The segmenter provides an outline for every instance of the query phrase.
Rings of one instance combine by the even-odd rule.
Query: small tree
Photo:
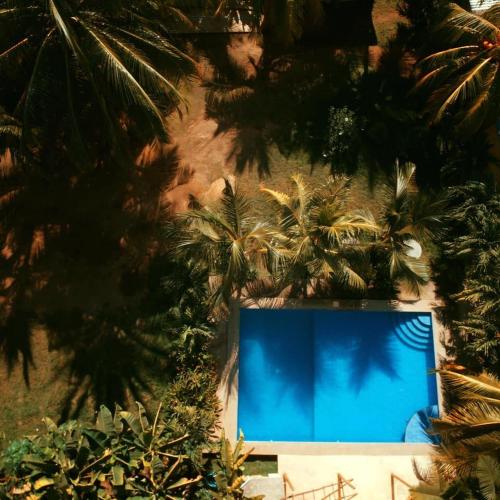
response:
[[[288,194],[265,188],[262,189],[281,210],[279,221],[279,237],[275,239],[284,258],[280,270],[283,286],[291,285],[293,296],[308,297],[308,289],[324,285],[335,285],[354,290],[364,290],[366,285],[362,277],[353,269],[352,262],[355,253],[364,251],[360,243],[363,235],[376,233],[378,228],[370,213],[363,211],[351,211],[346,208],[349,197],[349,179],[345,177],[329,177],[327,181],[317,189],[311,189],[300,175],[296,175],[292,177],[294,193]]]
[[[251,203],[226,179],[224,192],[219,205],[192,210],[179,216],[175,222],[169,226],[167,232],[173,243],[173,252],[178,258],[190,258],[199,265],[208,269],[211,292],[211,303],[212,307],[227,306],[231,298],[239,298],[248,282],[263,274],[267,274],[273,258],[277,257],[272,241],[276,233],[267,222],[260,222],[250,215]]]

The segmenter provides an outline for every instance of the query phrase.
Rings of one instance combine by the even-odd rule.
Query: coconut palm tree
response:
[[[304,31],[312,30],[320,24],[324,15],[323,4],[322,0],[243,0],[236,2],[225,0],[219,0],[206,3],[212,7],[215,14],[227,16],[236,9],[249,10],[252,16],[247,18],[252,22],[254,28],[262,33],[267,38],[266,42],[277,45],[281,47],[288,46],[301,37]]]
[[[250,215],[251,202],[246,198],[226,179],[224,192],[219,206],[195,209],[181,215],[166,229],[170,240],[175,241],[173,252],[180,257],[187,257],[208,269],[211,291],[211,306],[226,306],[232,298],[241,298],[246,284],[263,275],[267,275],[273,261],[279,259],[279,254],[272,245],[275,232],[267,222],[258,222]]]
[[[169,40],[165,23],[177,10],[162,8],[162,2],[143,1],[125,2],[118,0],[100,2],[89,0],[0,0],[0,68],[3,80],[1,87],[2,103],[23,123],[23,138],[26,146],[45,138],[53,147],[63,143],[65,148],[78,145],[81,151],[88,151],[93,143],[97,143],[101,156],[115,150],[126,132],[134,131],[143,138],[157,137],[165,139],[167,134],[164,119],[165,112],[178,105],[181,99],[178,87],[179,77],[191,69],[191,60]]]
[[[500,5],[496,4],[481,15],[469,12],[455,4],[451,4],[449,14],[439,27],[437,35],[442,40],[443,48],[420,61],[420,74],[417,86],[430,92],[427,104],[433,122],[438,122],[451,115],[460,129],[473,132],[484,126],[493,124],[498,116],[500,108]]]
[[[471,493],[473,496],[463,498],[483,498],[487,500],[497,500],[500,491],[500,383],[498,379],[485,373],[477,376],[473,376],[440,369],[439,374],[442,381],[444,392],[448,397],[449,403],[447,411],[441,418],[432,420],[432,432],[440,436],[441,444],[434,461],[439,476],[453,488]]]
[[[281,278],[284,286],[291,285],[291,294],[307,297],[309,287],[318,288],[325,285],[338,285],[349,289],[364,290],[366,285],[363,279],[352,267],[352,261],[363,249],[361,243],[364,235],[376,233],[378,228],[370,213],[361,211],[350,211],[346,208],[349,197],[349,179],[345,177],[329,177],[325,183],[316,189],[311,189],[305,182],[301,175],[294,175],[292,179],[294,186],[294,192],[289,194],[265,188],[261,188],[281,210],[281,216],[279,220],[279,238],[274,239],[280,248],[280,254],[284,256]]]
[[[385,187],[384,198],[383,202],[384,206],[379,223],[382,228],[376,244],[384,249],[388,254],[390,275],[393,280],[405,282],[409,287],[411,291],[418,295],[420,286],[428,282],[429,278],[429,270],[423,252],[424,245],[434,238],[439,230],[442,218],[443,204],[441,200],[433,200],[428,196],[417,191],[413,183],[413,178],[416,168],[414,164],[408,163],[401,165],[397,164],[393,178]]]

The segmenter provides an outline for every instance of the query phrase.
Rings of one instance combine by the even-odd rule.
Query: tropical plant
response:
[[[267,43],[271,43],[285,48],[301,37],[304,31],[312,30],[319,25],[324,15],[323,3],[319,0],[246,0],[238,1],[218,0],[214,2],[209,2],[215,6],[214,12],[218,15],[228,16],[236,9],[247,10],[252,14],[246,18],[253,28],[263,33]]]
[[[360,243],[364,235],[376,233],[378,228],[370,213],[362,211],[348,211],[347,204],[349,197],[349,179],[345,177],[329,177],[325,183],[317,188],[311,189],[300,175],[293,175],[292,180],[295,188],[293,195],[266,188],[261,188],[281,210],[279,222],[279,237],[274,240],[279,245],[279,253],[284,257],[280,270],[283,286],[291,285],[291,294],[307,297],[309,288],[334,285],[356,290],[364,290],[366,285],[362,277],[353,269],[352,261],[363,249]]]
[[[439,435],[441,440],[440,446],[433,459],[433,465],[429,471],[418,471],[417,475],[424,484],[415,489],[415,493],[434,494],[441,498],[496,500],[500,492],[500,382],[494,377],[485,373],[478,376],[473,376],[446,370],[439,370],[444,392],[447,401],[447,410],[441,418],[432,420],[431,432]]]
[[[438,26],[437,36],[442,42],[443,49],[432,54],[419,61],[420,73],[417,88],[427,89],[430,93],[428,100],[428,108],[433,122],[438,122],[452,114],[459,129],[475,132],[480,128],[495,122],[499,114],[500,92],[499,66],[500,56],[500,5],[495,5],[480,15],[467,11],[455,4],[450,4],[449,13],[444,22]]]
[[[276,1],[270,0],[263,0],[261,9],[262,15],[260,29],[265,37],[271,38],[271,42],[280,46],[285,46],[289,45],[302,36],[305,31],[312,30],[320,25],[324,15],[323,5],[321,1],[317,0],[295,0],[291,1],[281,0]]]
[[[239,438],[234,450],[229,440],[223,434],[220,441],[219,457],[215,464],[214,477],[216,485],[216,491],[212,491],[211,495],[215,498],[220,500],[227,499],[241,500],[246,498],[241,487],[245,480],[243,465],[252,452],[253,448],[243,453],[244,443],[244,436],[241,431]],[[255,500],[259,500],[264,497],[250,497]]]
[[[162,415],[169,428],[176,434],[188,433],[190,437],[184,444],[184,452],[200,461],[200,454],[206,450],[214,440],[216,431],[219,427],[220,407],[220,402],[217,395],[217,381],[215,372],[209,368],[201,366],[192,370],[182,370],[169,385],[163,398]]]
[[[189,459],[178,452],[179,446],[188,436],[172,437],[165,423],[160,419],[160,407],[152,424],[148,420],[144,408],[140,405],[136,414],[117,408],[113,415],[106,407],[101,407],[94,426],[72,421],[58,426],[49,419],[45,419],[46,431],[18,442],[14,442],[4,451],[0,465],[0,495],[4,498],[40,498],[44,497],[57,499],[70,498],[92,499],[99,498],[146,498],[169,499],[187,495],[202,479]]]
[[[435,462],[425,468],[423,468],[414,463],[415,474],[419,480],[419,485],[410,488],[410,500],[439,500],[443,499],[464,500],[497,500],[495,484],[500,484],[500,464],[496,459],[486,456],[481,456],[478,458],[475,475],[464,478],[456,478],[451,482],[444,477],[439,468]]]
[[[442,223],[443,211],[443,202],[438,199],[433,199],[429,196],[416,190],[413,177],[416,167],[410,163],[401,165],[397,164],[392,181],[386,185],[384,195],[384,205],[380,222],[381,230],[378,242],[387,253],[389,260],[389,267],[390,275],[393,280],[403,282],[409,287],[411,291],[418,295],[420,287],[429,280],[429,269],[423,254],[423,247],[437,236]]]
[[[196,209],[180,215],[174,224],[168,227],[167,232],[174,242],[173,252],[181,258],[191,259],[199,265],[208,269],[209,281],[211,288],[211,305],[216,306],[227,305],[232,297],[239,298],[248,282],[263,274],[267,274],[271,261],[278,256],[272,244],[275,232],[267,222],[257,222],[250,214],[251,204],[226,178],[224,192],[219,206]]]
[[[178,88],[179,77],[192,69],[192,61],[169,40],[165,24],[171,16],[176,15],[176,9],[164,8],[161,2],[137,1],[127,3],[117,0],[110,2],[51,0],[44,2],[33,0],[1,0],[0,5],[0,66],[4,80],[2,84],[3,103],[22,122],[23,140],[26,150],[34,153],[34,144],[55,141],[80,152],[88,153],[95,148],[100,153],[106,147],[116,152],[118,147],[125,149],[124,134],[134,131],[135,135],[150,141],[154,136],[165,140],[167,134],[164,119],[165,111],[177,106],[181,98]]]
[[[469,182],[461,186],[452,187],[448,191],[449,211],[446,218],[446,229],[440,239],[441,254],[435,262],[435,273],[441,294],[447,299],[452,337],[452,353],[460,362],[477,371],[486,370],[500,375],[500,340],[498,336],[499,322],[498,318],[500,271],[499,247],[500,221],[500,197],[481,182]],[[448,276],[450,267],[459,270],[451,276]]]
[[[500,459],[500,382],[493,376],[485,373],[476,376],[468,375],[447,370],[439,370],[439,375],[443,385],[443,389],[449,400],[447,411],[443,417],[432,420],[432,432],[439,434],[445,451],[455,459],[454,465],[448,469],[452,472],[461,471],[467,472],[475,462],[478,454],[488,454]]]
[[[331,106],[329,114],[329,135],[327,155],[331,160],[334,167],[347,169],[358,163],[358,154],[355,152],[359,145],[359,137],[360,121],[355,112],[347,107],[338,108]]]

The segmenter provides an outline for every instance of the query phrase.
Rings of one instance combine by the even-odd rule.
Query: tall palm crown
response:
[[[432,200],[427,196],[415,190],[413,184],[413,178],[415,170],[415,165],[409,163],[402,165],[397,165],[393,179],[386,185],[384,206],[380,221],[381,231],[378,242],[388,253],[391,278],[403,281],[418,295],[420,286],[426,283],[429,278],[429,270],[422,252],[424,245],[433,239],[441,224],[442,201],[438,200]]]
[[[120,0],[103,1],[93,0],[0,0],[0,67],[4,81],[0,86],[11,112],[23,120],[25,140],[31,131],[37,138],[41,131],[45,133],[54,128],[63,132],[63,142],[67,145],[76,141],[83,146],[105,134],[113,147],[123,131],[134,128],[146,137],[158,136],[165,139],[164,111],[179,103],[180,96],[177,86],[179,76],[191,67],[191,61],[169,41],[165,24],[174,11],[163,7],[162,2],[149,1],[127,2]]]
[[[439,372],[445,389],[453,400],[446,414],[440,418],[432,421],[432,430],[440,435],[442,442],[441,449],[437,458],[438,465],[445,478],[453,480],[459,477],[466,477],[476,472],[478,467],[478,460],[482,460],[486,457],[496,462],[497,466],[500,460],[500,382],[492,376],[487,374],[472,376],[445,370]],[[500,492],[500,484],[489,486],[493,488],[491,496],[485,494],[485,498],[495,499]]]
[[[411,489],[412,498],[418,499],[437,498],[460,498],[490,500],[498,500],[500,492],[500,385],[497,379],[486,373],[476,376],[472,376],[446,370],[439,371],[445,396],[448,400],[447,411],[438,419],[433,419],[430,431],[441,436],[441,442],[434,455],[431,467],[422,468],[415,464],[415,471],[421,483],[419,486]]]
[[[201,266],[207,266],[210,278],[212,305],[226,305],[233,296],[239,297],[247,283],[266,273],[271,260],[277,255],[272,245],[274,233],[270,225],[264,222],[258,222],[250,215],[251,203],[227,180],[223,196],[218,206],[195,209],[179,216],[177,220],[181,225],[175,224],[168,229],[174,231],[172,240],[176,241],[174,252],[191,258]]]
[[[281,248],[280,253],[285,256],[285,266],[282,270],[284,282],[292,285],[296,292],[306,296],[308,287],[325,283],[335,283],[352,289],[363,290],[366,285],[363,279],[352,267],[350,260],[358,248],[359,239],[363,234],[376,232],[378,228],[370,214],[360,211],[349,211],[347,207],[349,196],[349,179],[345,177],[330,177],[323,185],[316,189],[310,189],[299,174],[292,177],[295,193],[288,194],[265,188],[261,189],[283,210],[279,223],[280,236],[278,243]]]
[[[495,5],[481,15],[468,12],[457,5],[451,4],[450,13],[439,28],[437,35],[442,41],[444,48],[420,61],[421,74],[417,86],[428,89],[431,93],[428,99],[428,108],[434,122],[440,121],[448,115],[454,115],[458,127],[466,130],[475,131],[483,125],[496,120],[500,110],[500,79],[499,75],[500,53],[500,4]]]
[[[270,42],[279,46],[286,46],[291,44],[302,36],[305,31],[313,31],[323,19],[324,15],[323,2],[319,0],[239,0],[235,1],[225,0],[204,2],[217,14],[227,16],[239,9],[249,9],[249,15],[244,19],[266,36]]]

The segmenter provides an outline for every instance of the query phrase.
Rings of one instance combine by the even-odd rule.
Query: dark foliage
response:
[[[434,263],[434,272],[440,295],[446,299],[446,307],[443,312],[445,320],[452,330],[452,343],[448,348],[458,361],[475,371],[487,370],[498,375],[500,371],[500,340],[498,334],[499,327],[500,267],[500,201],[498,195],[482,183],[469,182],[462,186],[457,186],[449,190],[450,209],[447,222],[448,228],[440,242],[441,253]]]

